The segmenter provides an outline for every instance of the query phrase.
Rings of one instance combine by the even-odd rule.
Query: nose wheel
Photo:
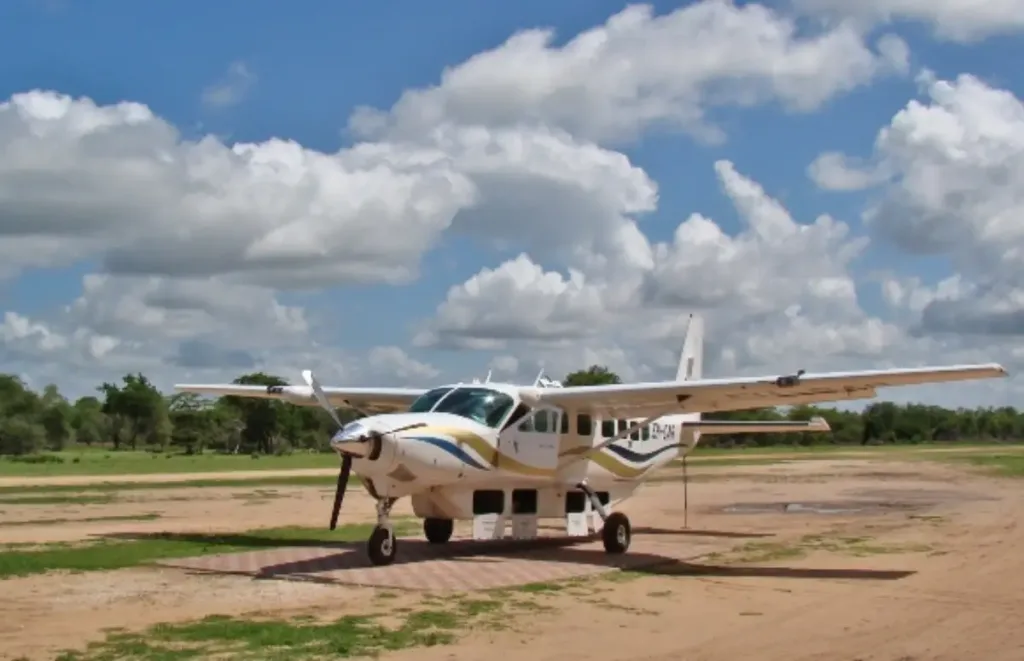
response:
[[[397,541],[389,516],[394,500],[387,498],[380,498],[377,502],[377,525],[372,532],[367,543],[367,554],[371,563],[376,566],[388,565],[394,562],[397,554]]]
[[[397,540],[394,535],[393,530],[387,527],[376,526],[372,532],[367,544],[367,550],[368,556],[372,564],[378,566],[391,564],[395,559],[397,551]]]

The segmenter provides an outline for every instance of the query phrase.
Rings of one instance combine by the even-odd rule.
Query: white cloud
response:
[[[401,382],[414,383],[418,385],[429,385],[430,380],[434,378],[439,374],[439,370],[431,365],[411,358],[403,349],[395,346],[374,347],[369,353],[368,362],[370,367],[380,374],[386,375],[392,383],[396,379]]]
[[[866,212],[866,221],[878,236],[915,255],[940,255],[949,259],[959,273],[934,288],[916,282],[904,292],[901,284],[889,282],[889,299],[919,310],[922,332],[961,332],[1024,335],[1024,232],[1024,103],[1010,91],[993,88],[974,76],[962,75],[951,81],[939,80],[928,74],[922,76],[927,101],[911,100],[878,134],[871,167],[888,172],[878,200]]]
[[[678,226],[672,242],[649,246],[650,262],[633,264],[633,271],[570,271],[568,277],[544,269],[524,255],[482,272],[449,291],[428,331],[420,335],[420,341],[483,348],[505,347],[509,342],[548,343],[547,355],[555,355],[576,344],[607,342],[608,332],[628,343],[660,345],[649,356],[649,367],[628,366],[631,371],[670,366],[682,332],[683,310],[711,310],[717,332],[711,343],[737,368],[769,364],[803,346],[820,348],[819,354],[876,357],[884,353],[898,335],[897,329],[862,313],[849,267],[865,246],[865,238],[850,236],[848,226],[825,215],[808,224],[799,223],[756,183],[738,172],[730,161],[718,161],[714,167],[724,190],[746,225],[739,234],[730,237],[713,221],[695,213]],[[767,345],[746,335],[755,329],[759,337],[775,337]]]
[[[248,92],[257,80],[257,76],[241,61],[235,61],[230,64],[225,74],[215,83],[204,89],[201,98],[203,105],[212,109],[219,109],[235,105],[242,101]]]
[[[808,175],[820,188],[836,191],[854,191],[866,189],[883,182],[888,178],[888,174],[880,168],[867,166],[836,152],[823,152],[808,167]]]
[[[855,29],[845,23],[812,35],[799,34],[795,21],[759,4],[736,5],[726,0],[703,0],[657,17],[649,5],[631,5],[608,19],[606,23],[577,35],[561,47],[552,45],[556,34],[548,28],[521,31],[499,46],[444,71],[439,86],[406,92],[387,114],[365,107],[352,118],[351,127],[363,136],[415,136],[446,123],[516,127],[525,123],[562,127],[577,136],[598,141],[629,139],[658,123],[681,127],[708,138],[722,138],[722,133],[705,114],[715,106],[747,106],[775,99],[794,111],[813,111],[827,100],[871,81],[877,76],[906,71],[906,47],[896,36],[884,36],[874,53]]]
[[[46,91],[28,91],[0,104],[0,279],[25,270],[94,261],[101,270],[84,278],[82,295],[63,310],[29,315],[8,310],[0,331],[0,357],[15,370],[62,382],[72,367],[83,385],[138,369],[156,375],[157,382],[220,380],[254,368],[290,376],[307,366],[332,383],[427,381],[447,375],[418,356],[391,345],[353,352],[317,340],[326,335],[313,314],[282,292],[358,283],[405,284],[418,278],[421,258],[447,234],[461,234],[499,248],[512,258],[454,287],[415,338],[420,345],[499,350],[477,363],[526,381],[543,365],[551,376],[594,363],[607,364],[627,379],[662,377],[673,369],[686,310],[709,311],[709,369],[748,371],[774,369],[798,355],[807,367],[831,368],[944,355],[969,356],[977,348],[959,341],[915,337],[861,308],[852,272],[866,241],[828,214],[803,223],[727,160],[714,164],[722,188],[743,225],[736,235],[696,212],[683,219],[670,240],[652,244],[639,224],[658,204],[658,186],[638,164],[609,146],[669,126],[706,138],[722,138],[715,109],[770,103],[804,113],[875,79],[907,71],[908,48],[892,34],[868,43],[860,26],[845,21],[817,31],[758,4],[705,0],[658,17],[646,6],[631,6],[559,47],[550,31],[530,30],[445,71],[436,87],[408,90],[386,111],[363,109],[351,119],[365,141],[329,154],[282,139],[230,145],[214,137],[191,141],[141,103],[103,105]],[[886,184],[916,167],[896,156],[877,157],[853,173],[854,160],[831,154],[812,168],[818,180],[840,190]],[[897,154],[899,141],[929,143],[928,131],[898,132],[926,107],[912,104],[879,142],[879,152]],[[1014,103],[1004,102],[1001,112],[980,112],[988,145],[1007,141]],[[923,284],[894,280],[888,295],[894,310],[906,310],[906,301],[941,300]],[[886,197],[875,216],[882,219],[889,204],[927,206],[928,197]],[[964,199],[971,198],[980,160],[961,172]],[[987,258],[995,246],[973,236],[978,256]],[[976,137],[959,146],[977,160]]]
[[[1024,0],[791,0],[794,6],[804,11],[842,17],[853,18],[869,23],[885,23],[895,20],[906,20],[926,23],[931,26],[938,37],[958,42],[973,42],[990,36],[1012,34],[1024,30]]]

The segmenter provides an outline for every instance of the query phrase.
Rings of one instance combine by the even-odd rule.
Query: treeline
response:
[[[0,455],[31,455],[62,450],[73,444],[121,449],[176,450],[190,454],[206,451],[240,454],[285,454],[297,450],[328,451],[327,443],[335,428],[327,413],[317,407],[302,407],[269,400],[224,396],[213,400],[189,393],[163,394],[142,374],[126,374],[120,383],[102,383],[94,395],[83,396],[71,402],[52,384],[37,393],[15,376],[0,374]],[[833,432],[706,436],[702,443],[719,446],[754,445],[921,443],[935,441],[1014,441],[1024,438],[1024,414],[1011,407],[952,410],[934,406],[873,402],[861,413],[809,406],[795,407],[786,412],[771,408],[715,414],[710,418],[728,420],[806,420],[818,415],[827,419]],[[619,377],[605,367],[595,366],[567,375],[564,385],[619,383]],[[236,378],[236,384],[281,385],[287,382],[273,375],[254,373]],[[343,409],[338,411],[343,421],[356,418],[357,414]]]

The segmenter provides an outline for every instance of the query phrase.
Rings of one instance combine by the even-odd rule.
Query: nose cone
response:
[[[350,455],[356,457],[366,457],[371,451],[373,440],[370,429],[357,421],[347,425],[333,436],[330,442],[330,447],[338,453]]]

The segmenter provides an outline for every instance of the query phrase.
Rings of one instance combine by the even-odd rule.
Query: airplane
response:
[[[563,519],[568,537],[584,537],[600,531],[606,553],[626,553],[632,538],[630,519],[618,509],[654,472],[696,448],[702,435],[830,430],[826,421],[741,422],[701,420],[702,413],[874,398],[878,388],[1009,376],[1002,366],[996,363],[827,373],[709,379],[702,376],[704,323],[702,317],[691,314],[676,376],[670,381],[571,387],[539,377],[532,386],[493,382],[455,383],[432,388],[396,388],[322,387],[309,369],[301,372],[306,385],[181,384],[174,387],[181,392],[272,399],[300,405],[319,405],[327,411],[339,429],[329,441],[341,462],[329,529],[335,529],[351,472],[356,471],[365,490],[376,500],[377,523],[367,542],[367,554],[372,565],[388,565],[395,560],[398,546],[389,514],[396,500],[408,496],[430,544],[446,544],[453,535],[454,521],[473,521],[473,540],[504,538],[510,521],[513,539],[537,538],[537,519]],[[347,407],[364,416],[343,426],[334,408]]]

